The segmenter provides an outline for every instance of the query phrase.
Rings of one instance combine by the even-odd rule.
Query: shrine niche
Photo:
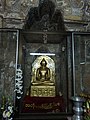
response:
[[[31,67],[31,76],[29,88],[26,93],[23,100],[23,105],[22,112],[27,113],[46,113],[51,112],[49,113],[58,112],[64,112],[65,110],[65,105],[63,96],[60,91],[58,96],[57,97],[56,90],[56,86],[57,88],[56,83],[57,83],[56,78],[55,63],[54,58],[53,60],[50,56],[44,55],[44,53],[40,53],[43,54],[39,56],[35,58],[36,59],[32,62]]]
[[[24,28],[25,29],[22,33],[22,38],[25,43],[24,50],[24,63],[23,63],[25,67],[24,74],[24,80],[25,78],[24,85],[24,96],[22,102],[22,104],[23,102],[22,107],[23,105],[22,112],[28,113],[26,112],[30,113],[34,112],[35,113],[39,112],[41,113],[45,112],[46,113],[51,112],[49,113],[58,112],[65,112],[66,107],[65,102],[66,104],[65,91],[63,94],[63,90],[62,85],[64,81],[65,84],[66,78],[63,77],[63,81],[61,81],[61,73],[60,69],[61,69],[60,57],[61,47],[60,43],[65,40],[66,40],[64,36],[60,34],[59,33],[59,32],[63,32],[65,31],[65,27],[64,27],[62,15],[60,10],[55,8],[55,5],[53,1],[49,0],[45,0],[40,2],[38,6],[39,7],[34,7],[30,8]],[[52,32],[57,32],[53,34],[51,33],[48,34],[48,32]],[[40,30],[40,34],[39,32]]]
[[[64,102],[65,102],[63,97],[62,90],[60,87],[61,82],[60,77],[60,73],[56,72],[60,70],[60,64],[59,60],[60,60],[58,55],[57,54],[60,49],[60,45],[59,44],[53,45],[55,44],[47,44],[47,47],[46,44],[34,43],[26,42],[25,49],[24,55],[25,53],[24,60],[25,60],[24,63],[25,68],[24,77],[24,97],[22,101],[23,104],[21,105],[23,106],[22,111],[23,112],[27,113],[27,112],[31,113],[32,112],[46,112],[44,113],[51,112],[59,111],[61,112],[65,111],[65,106]],[[47,108],[47,110],[44,106],[43,108],[44,104]],[[34,105],[33,107],[35,107],[33,110],[32,106],[33,105]],[[49,108],[48,107],[48,106],[53,106]],[[62,105],[60,104],[63,103]],[[30,105],[31,103],[31,107]],[[54,105],[55,104],[57,105]]]
[[[23,104],[22,112],[28,113],[27,112],[31,113],[34,112],[34,113],[41,112],[41,113],[43,112],[47,113],[48,112],[61,112],[65,111],[65,102],[63,97],[62,90],[60,87],[60,80],[59,73],[56,72],[59,70],[59,66],[57,65],[60,65],[58,56],[56,55],[55,55],[55,51],[59,51],[59,47],[60,47],[57,43],[55,46],[52,44],[47,44],[47,46],[46,46],[42,44],[30,43],[26,43],[26,49],[25,62],[25,66],[24,79],[25,77],[24,86],[24,98],[22,102]],[[33,51],[32,49],[33,47]],[[54,53],[52,53],[53,51]],[[62,106],[61,104],[62,102]],[[45,107],[46,105],[46,109]],[[49,105],[49,109],[48,107]],[[55,104],[57,105],[54,105]]]

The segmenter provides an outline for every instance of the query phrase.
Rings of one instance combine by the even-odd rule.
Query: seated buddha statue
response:
[[[32,81],[33,86],[34,85],[40,84],[38,85],[42,84],[46,85],[44,84],[49,85],[53,85],[54,84],[50,79],[50,70],[47,66],[47,63],[45,59],[43,58],[40,63],[40,67],[38,69],[37,67],[36,74],[36,81],[34,81],[34,84]]]

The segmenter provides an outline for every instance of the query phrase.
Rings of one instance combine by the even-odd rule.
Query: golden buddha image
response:
[[[33,74],[32,75],[32,79],[31,83],[34,85],[41,84],[45,84],[43,85],[47,84],[45,85],[49,84],[47,85],[53,85],[55,82],[55,66],[53,61],[49,58],[45,56],[42,56],[36,60],[33,66],[33,71],[32,69]]]
[[[41,65],[40,68],[37,69],[36,74],[36,80],[42,82],[47,81],[47,83],[50,79],[50,70],[47,66],[46,67],[47,63],[44,58],[43,58],[40,64]]]
[[[49,58],[51,57],[45,56],[39,56],[41,57],[37,57],[35,61],[33,62],[32,67],[32,73],[31,88],[31,96],[55,96],[55,64],[53,60],[54,59]]]

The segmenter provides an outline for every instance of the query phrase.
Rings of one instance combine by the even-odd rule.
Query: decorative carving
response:
[[[31,96],[42,97],[54,97],[55,95],[55,86],[31,86]]]
[[[12,18],[9,19],[8,17],[7,19],[3,19],[3,27],[6,28],[22,28],[24,24],[24,20],[20,19],[16,19]]]
[[[5,12],[10,13],[8,12],[15,14],[16,13],[20,14],[18,15],[22,17],[20,18],[25,18],[27,13],[28,13],[29,10],[31,6],[35,6],[37,4],[37,0],[33,1],[34,2],[27,0],[6,0],[6,6],[5,7],[7,11]],[[16,17],[15,16],[15,18],[16,18]],[[18,19],[18,18],[17,17],[17,19]]]
[[[83,11],[83,20],[88,21],[90,20],[90,0],[89,1],[87,0],[84,2]]]
[[[47,0],[0,0],[0,14],[4,19],[8,18],[9,19],[19,19],[24,20],[28,18],[27,22],[26,23],[25,27],[28,28],[30,28],[32,30],[42,30],[47,27],[48,31],[53,31],[63,29],[59,27],[62,26],[63,28],[63,24],[59,24],[62,22],[62,17],[55,17],[58,16],[62,16],[63,14],[64,20],[68,21],[68,20],[72,21],[74,20],[78,21],[83,20],[85,21],[90,20],[89,7],[90,9],[90,0],[85,0],[87,1],[81,0]],[[8,25],[7,21],[5,21],[5,25],[1,27],[5,27],[14,28],[12,27],[19,28],[23,28],[24,22],[23,24],[21,20],[20,23],[21,24],[15,23],[13,27],[12,23]],[[54,16],[54,13],[58,14]],[[71,31],[69,26],[69,29],[66,29]],[[87,30],[89,30],[89,27],[87,27]],[[54,20],[53,22],[53,18],[55,18]],[[26,27],[26,26],[30,26],[28,27]],[[58,8],[58,12],[57,10]],[[42,14],[43,12],[43,16]],[[30,18],[29,16],[30,14]],[[56,18],[56,22],[55,20]],[[58,24],[57,22],[58,20]],[[58,25],[58,29],[57,27]],[[77,25],[76,27],[78,27]],[[49,14],[46,14],[47,13]],[[74,27],[73,28],[74,30]]]
[[[4,12],[5,4],[5,0],[0,0],[0,11],[1,13],[0,14]]]
[[[25,25],[25,29],[36,30],[43,30],[47,29],[49,31],[65,31],[65,29],[63,21],[62,15],[59,9],[56,9],[55,6],[54,2],[53,2],[50,0],[45,0],[42,2],[40,2],[38,7],[31,8],[28,14],[28,18]]]

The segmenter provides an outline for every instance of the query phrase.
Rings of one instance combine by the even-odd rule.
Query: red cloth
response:
[[[41,113],[56,112],[64,112],[65,110],[65,106],[63,97],[58,96],[56,97],[35,97],[25,96],[24,100],[23,101],[23,105],[22,112],[27,113]]]

